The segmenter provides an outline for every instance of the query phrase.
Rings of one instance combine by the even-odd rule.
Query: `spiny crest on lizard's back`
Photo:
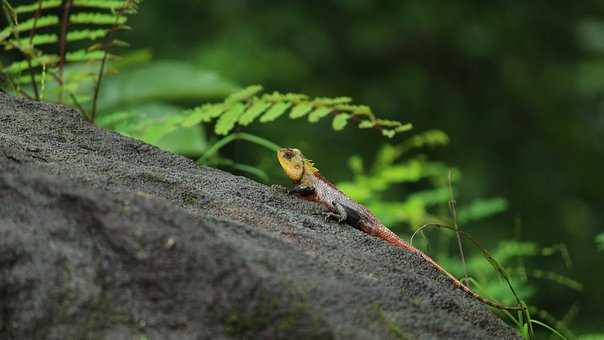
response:
[[[306,159],[305,162],[305,167],[314,174],[319,174],[319,170],[316,168],[314,163],[312,160]]]

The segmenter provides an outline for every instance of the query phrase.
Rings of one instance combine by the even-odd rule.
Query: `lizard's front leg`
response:
[[[332,201],[332,205],[336,212],[330,211],[326,213],[326,218],[332,218],[336,219],[340,223],[344,222],[349,225],[357,229],[361,229],[361,214],[354,209],[346,205],[340,203],[336,201]]]
[[[313,187],[307,186],[297,186],[288,191],[288,194],[298,194],[305,197],[308,196],[314,195],[315,194],[315,190]]]
[[[323,213],[325,217],[326,222],[327,221],[331,219],[335,220],[339,223],[345,222],[348,218],[348,214],[344,206],[334,201],[333,203],[332,201],[332,206],[334,210],[328,210],[324,212]]]

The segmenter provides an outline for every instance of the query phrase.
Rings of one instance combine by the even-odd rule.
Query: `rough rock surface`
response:
[[[275,191],[262,184],[210,168],[199,167],[191,161],[85,123],[73,109],[10,97],[0,93],[0,339],[73,339],[95,338],[128,339],[226,339],[230,338],[345,339],[516,339],[518,335],[479,303],[466,296],[422,260],[348,227],[323,221],[315,205]]]

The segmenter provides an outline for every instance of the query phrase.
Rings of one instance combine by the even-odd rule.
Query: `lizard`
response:
[[[277,152],[277,159],[287,177],[294,183],[295,187],[288,191],[288,194],[296,195],[306,200],[320,203],[326,210],[326,217],[335,219],[340,223],[345,223],[367,234],[381,239],[408,252],[420,257],[451,280],[453,285],[479,301],[495,308],[510,310],[521,310],[522,306],[508,306],[483,298],[461,282],[425,253],[406,242],[388,228],[371,212],[365,207],[352,199],[338,189],[320,174],[312,161],[306,158],[298,148],[280,148]]]

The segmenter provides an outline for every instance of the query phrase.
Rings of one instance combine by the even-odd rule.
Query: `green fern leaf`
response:
[[[35,67],[43,65],[50,65],[58,62],[59,58],[57,55],[44,55],[36,57],[31,59],[31,67]],[[23,71],[29,69],[29,65],[27,60],[15,62],[6,67],[3,71],[8,74],[15,74]]]
[[[110,31],[106,29],[99,29],[93,30],[85,29],[83,30],[75,30],[67,33],[67,41],[92,40],[96,40],[105,37]]]
[[[114,11],[124,7],[127,2],[123,1],[101,0],[74,0],[73,5],[79,7],[86,7],[95,8],[106,9]]]
[[[11,32],[10,27],[8,27],[1,31],[0,32],[0,43],[10,36]]]
[[[335,116],[332,122],[332,126],[334,130],[339,131],[345,128],[347,124],[350,117],[350,115],[345,113],[342,113]]]
[[[304,116],[310,112],[313,108],[312,104],[306,103],[302,103],[297,105],[291,110],[289,117],[293,119],[300,118]]]
[[[352,109],[352,113],[356,115],[366,115],[372,117],[373,117],[373,113],[370,107],[365,105],[354,105]]]
[[[285,95],[275,91],[276,92],[274,92],[270,94],[266,94],[262,96],[261,100],[273,102],[282,102],[287,100],[286,96]]]
[[[225,101],[226,103],[230,103],[248,100],[248,99],[252,97],[259,92],[262,91],[262,86],[258,85],[253,85],[245,88],[228,96],[226,100]]]
[[[45,0],[41,2],[41,6],[37,1],[31,4],[27,5],[18,6],[14,8],[13,9],[14,13],[17,14],[21,14],[25,13],[34,12],[38,10],[38,8],[45,9],[53,8],[61,6],[62,0]]]
[[[260,122],[264,123],[269,122],[274,120],[285,113],[287,109],[291,106],[291,103],[287,102],[280,102],[282,103],[278,103],[273,106],[260,118]]]
[[[246,126],[250,124],[273,104],[267,102],[261,101],[257,101],[239,118],[239,124]]]
[[[117,16],[110,14],[99,13],[93,12],[84,12],[70,15],[70,23],[75,24],[81,24],[104,25],[124,24],[128,21],[126,16]]]
[[[397,127],[401,125],[401,123],[397,121],[384,119],[377,119],[376,122],[379,125],[383,127]]]
[[[182,123],[182,127],[191,127],[198,124],[202,122],[208,122],[217,117],[224,112],[224,104],[207,104],[188,111]]]
[[[216,124],[215,129],[215,133],[219,135],[224,135],[228,133],[235,125],[235,124],[245,109],[245,105],[241,103],[236,103],[230,108],[221,116]]]
[[[389,138],[393,138],[396,133],[396,131],[391,129],[384,129],[381,131],[383,135]]]
[[[414,126],[410,123],[406,123],[399,126],[395,129],[393,130],[397,133],[408,131],[412,129],[413,127]]]
[[[362,120],[358,125],[359,128],[364,129],[369,128],[373,128],[375,123],[369,120]]]
[[[285,100],[288,101],[295,103],[295,104],[299,103],[308,99],[308,96],[302,94],[292,93],[288,93],[286,94],[285,95]]]
[[[50,15],[46,16],[38,17],[37,21],[33,18],[30,19],[18,24],[19,25],[9,26],[3,29],[0,33],[0,37],[9,35],[13,32],[22,32],[32,30],[34,25],[34,22],[36,22],[36,27],[37,29],[50,26],[57,25],[59,22],[59,18],[54,15]]]
[[[310,113],[308,117],[308,121],[312,123],[314,123],[318,121],[325,116],[329,114],[332,110],[331,108],[327,107],[319,107],[319,108]]]
[[[35,46],[56,43],[58,40],[58,36],[55,34],[36,34],[31,41],[31,45],[29,38],[16,39],[12,39],[7,42],[6,50],[10,50],[16,48],[23,51],[31,50]]]
[[[66,54],[66,61],[70,62],[87,61],[92,61],[99,60],[103,59],[105,52],[106,51],[87,51],[86,49],[83,49],[72,52]]]
[[[334,106],[339,105],[346,104],[352,101],[352,99],[348,97],[338,97],[334,98],[322,97],[318,97],[313,100],[313,103],[317,105],[318,106]]]

